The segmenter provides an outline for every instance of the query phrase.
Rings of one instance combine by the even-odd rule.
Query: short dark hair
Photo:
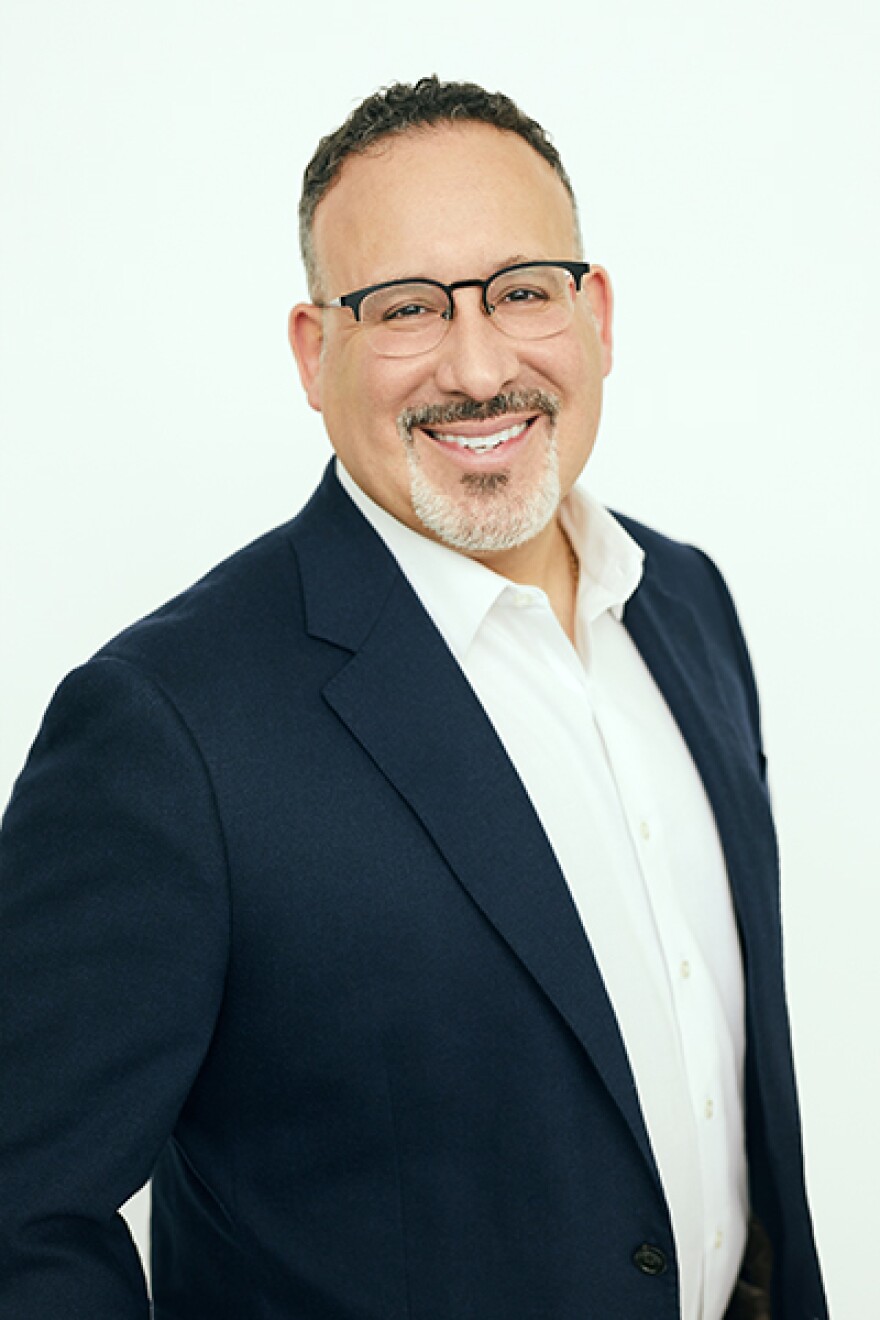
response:
[[[299,212],[300,244],[310,292],[314,297],[319,287],[319,276],[312,236],[314,214],[319,203],[338,178],[344,162],[351,155],[364,153],[379,140],[415,129],[450,123],[473,122],[488,124],[499,129],[516,133],[550,164],[564,185],[572,203],[576,237],[578,233],[577,206],[572,185],[557,150],[541,125],[529,117],[507,96],[499,92],[491,93],[471,82],[442,82],[433,74],[413,84],[395,83],[377,92],[360,103],[336,131],[322,138],[304,173]]]

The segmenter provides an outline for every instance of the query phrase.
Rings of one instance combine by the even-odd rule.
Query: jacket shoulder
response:
[[[708,612],[709,618],[717,614],[723,617],[725,630],[733,630],[739,643],[741,631],[730,591],[715,561],[703,550],[695,545],[674,539],[626,515],[615,511],[613,515],[645,552],[645,581],[651,587],[656,586],[685,598],[698,613]]]
[[[674,539],[626,515],[614,511],[614,516],[645,552],[645,569],[641,591],[670,594],[684,600],[697,620],[713,655],[723,669],[736,671],[742,683],[756,737],[760,742],[760,715],[757,688],[749,651],[733,598],[721,572],[712,558],[699,547]]]
[[[296,518],[268,532],[223,560],[190,586],[112,638],[92,658],[92,662],[110,659],[124,662],[149,677],[173,697],[209,689],[223,673],[232,684],[257,671],[268,656],[285,646],[289,649],[303,633],[302,593],[294,544]]]
[[[666,584],[675,585],[682,591],[690,587],[698,592],[705,587],[707,564],[717,573],[717,568],[704,551],[692,544],[675,539],[629,516],[614,510],[613,515],[645,553],[645,570]]]

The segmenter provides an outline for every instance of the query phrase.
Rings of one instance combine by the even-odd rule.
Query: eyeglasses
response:
[[[577,294],[591,268],[589,262],[541,261],[506,266],[485,279],[461,280],[448,285],[427,278],[401,279],[368,286],[318,306],[350,309],[357,323],[363,325],[375,352],[385,357],[408,357],[432,351],[443,340],[455,315],[454,291],[464,288],[480,288],[483,311],[504,334],[517,339],[544,339],[563,332],[571,321]]]

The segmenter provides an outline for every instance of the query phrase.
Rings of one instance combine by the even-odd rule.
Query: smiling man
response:
[[[357,144],[329,183],[323,176],[329,144],[313,163],[304,194],[305,248],[315,302],[293,309],[290,335],[309,401],[322,412],[340,461],[362,492],[404,524],[473,556],[509,578],[545,588],[569,632],[574,618],[571,545],[555,513],[586,462],[597,433],[604,377],[611,366],[611,294],[605,271],[582,263],[571,189],[552,148],[535,125],[528,131],[545,154],[520,135],[479,121],[439,121]]]
[[[153,1174],[153,1317],[169,1320],[827,1320],[807,1203],[782,972],[777,863],[752,671],[728,592],[706,556],[606,510],[576,484],[594,446],[612,350],[610,279],[583,256],[571,184],[546,133],[500,93],[427,79],[370,97],[320,146],[305,174],[300,226],[311,300],[292,309],[289,336],[310,405],[322,412],[335,457],[307,508],[111,643],[61,685],[13,796],[2,833],[4,962],[0,1320],[129,1320],[149,1314],[144,1279],[117,1207]]]

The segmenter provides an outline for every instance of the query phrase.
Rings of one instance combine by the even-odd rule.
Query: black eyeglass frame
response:
[[[352,310],[356,322],[361,323],[360,312],[362,303],[369,295],[382,289],[398,287],[414,284],[426,284],[439,289],[445,293],[448,301],[448,311],[443,314],[446,320],[452,320],[455,308],[453,293],[461,288],[480,288],[483,310],[490,317],[495,309],[487,303],[487,288],[500,276],[519,270],[553,267],[565,269],[573,278],[576,292],[580,292],[583,278],[591,272],[591,263],[563,260],[536,260],[517,263],[501,268],[484,280],[478,279],[461,280],[448,285],[428,277],[412,277],[383,282],[365,287],[324,303],[315,303],[316,306],[330,308],[348,308]]]

